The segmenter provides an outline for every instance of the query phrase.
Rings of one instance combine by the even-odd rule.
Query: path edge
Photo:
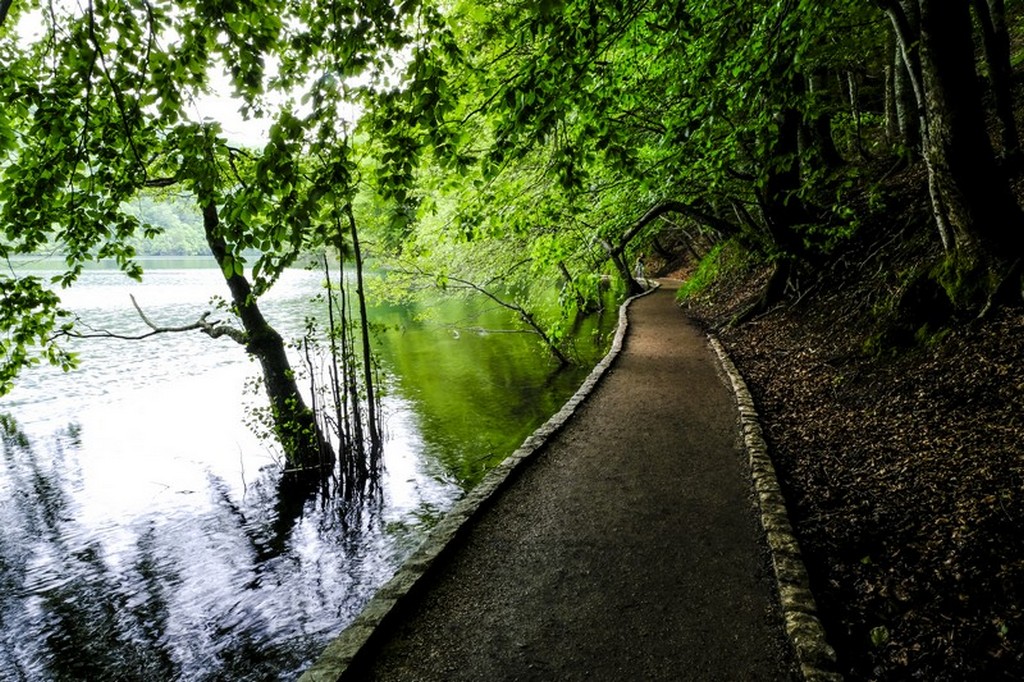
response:
[[[507,486],[512,474],[533,458],[547,441],[563,427],[592,392],[621,352],[629,323],[627,312],[631,302],[655,292],[661,286],[655,283],[650,289],[626,299],[619,307],[617,329],[608,352],[594,367],[571,398],[512,453],[487,473],[484,478],[453,506],[427,535],[423,542],[402,564],[393,577],[380,588],[353,621],[328,643],[319,657],[299,678],[299,682],[339,682],[344,679],[348,668],[368,643],[377,629],[409,594],[419,581],[487,501]]]
[[[774,466],[769,455],[753,399],[743,378],[723,346],[715,336],[708,334],[708,340],[733,391],[737,406],[744,447],[748,455],[752,481],[759,506],[761,523],[766,535],[774,570],[786,633],[795,653],[802,677],[808,682],[842,682],[843,678],[838,672],[835,651],[828,642],[810,586],[809,577],[790,521]]]

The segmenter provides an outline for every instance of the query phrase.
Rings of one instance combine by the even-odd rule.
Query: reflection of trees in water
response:
[[[0,667],[14,679],[28,679],[27,669],[22,664],[24,650],[31,642],[20,636],[13,618],[16,612],[17,596],[23,593],[28,563],[31,556],[32,529],[36,521],[33,506],[27,502],[29,488],[25,480],[25,473],[16,465],[29,448],[28,440],[9,415],[0,415],[0,438],[3,450],[3,476],[0,480]],[[16,523],[23,516],[25,521]]]
[[[161,634],[168,610],[164,592],[175,582],[172,574],[162,571],[153,554],[157,546],[152,529],[139,537],[133,580],[127,582],[107,565],[99,540],[76,542],[75,511],[70,489],[80,481],[80,470],[67,451],[78,446],[75,426],[58,435],[47,463],[37,456],[29,440],[10,416],[0,420],[4,454],[3,480],[10,489],[6,499],[14,502],[2,508],[0,543],[0,617],[4,644],[0,660],[7,674],[26,680],[39,677],[39,664],[46,668],[46,678],[57,680],[140,679],[171,679],[177,672]]]
[[[275,679],[306,666],[326,642],[325,632],[305,622],[277,622],[275,615],[296,597],[314,611],[340,602],[343,613],[354,613],[375,589],[366,577],[381,569],[365,547],[368,535],[388,543],[382,519],[383,502],[379,496],[363,504],[347,503],[335,494],[287,497],[272,470],[249,484],[241,502],[232,498],[230,485],[211,474],[207,476],[213,509],[183,520],[149,515],[130,526],[131,544],[111,552],[95,529],[81,526],[73,492],[82,485],[75,431],[62,435],[41,458],[12,419],[0,419],[4,455],[0,467],[0,624],[0,666],[6,679],[102,680],[125,679]],[[324,577],[305,588],[277,593],[290,579],[302,573]],[[312,559],[294,551],[296,543],[310,542],[309,533],[320,555]],[[337,582],[355,586],[344,595],[331,594]],[[301,538],[294,537],[300,522],[308,518]]]
[[[46,615],[42,623],[48,653],[49,675],[58,680],[143,679],[175,679],[178,671],[161,634],[168,617],[168,606],[160,583],[167,579],[151,571],[126,584],[105,562],[99,543],[94,542],[59,559],[62,569],[75,578],[43,591],[39,597]],[[152,560],[143,550],[138,562],[144,564]]]

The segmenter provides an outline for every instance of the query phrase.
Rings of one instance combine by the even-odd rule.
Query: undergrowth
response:
[[[749,261],[749,252],[735,240],[729,240],[717,244],[700,260],[693,272],[683,283],[677,291],[676,298],[681,303],[692,303],[709,294],[724,278],[738,274],[744,270]]]

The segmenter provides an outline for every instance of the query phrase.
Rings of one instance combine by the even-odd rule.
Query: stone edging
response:
[[[618,327],[609,351],[593,369],[580,387],[562,408],[525,440],[519,448],[488,472],[470,492],[456,503],[388,582],[379,589],[356,618],[331,642],[313,665],[302,674],[298,682],[335,682],[343,680],[348,667],[379,626],[405,597],[488,499],[505,487],[512,473],[536,454],[543,444],[563,426],[593,390],[621,351],[628,325],[627,308],[633,301],[658,289],[656,285],[645,292],[627,299],[619,308]]]
[[[736,398],[745,448],[748,454],[752,478],[760,509],[762,523],[771,553],[786,631],[789,639],[794,648],[802,676],[809,682],[841,682],[842,676],[837,673],[835,653],[827,641],[823,627],[817,615],[817,609],[799,547],[790,523],[776,473],[768,452],[753,401],[745,382],[721,344],[715,337],[709,335],[709,343],[718,357],[721,367],[728,378]]]

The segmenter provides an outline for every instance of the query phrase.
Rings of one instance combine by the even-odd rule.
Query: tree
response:
[[[386,153],[411,166],[428,149],[438,167],[475,177],[468,202],[486,203],[486,212],[468,208],[464,214],[501,216],[489,235],[552,246],[567,257],[546,263],[570,282],[575,269],[599,269],[606,260],[627,284],[631,279],[622,255],[651,245],[665,222],[626,220],[660,206],[674,206],[703,233],[739,238],[763,257],[782,264],[773,290],[782,291],[792,266],[807,260],[847,232],[849,220],[841,198],[844,185],[842,155],[834,138],[828,74],[847,71],[850,57],[834,45],[857,46],[868,30],[849,31],[845,25],[861,22],[870,10],[850,1],[826,7],[810,2],[769,3],[754,0],[730,5],[584,2],[480,7],[472,3],[455,3],[442,25],[415,48],[402,88],[389,94],[379,114],[394,122]],[[525,173],[541,178],[520,194],[495,189],[520,186]],[[607,245],[596,264],[589,244]],[[480,219],[472,218],[467,234],[477,234]]]
[[[152,237],[158,230],[130,212],[131,203],[153,189],[175,187],[194,200],[208,247],[223,274],[247,351],[260,361],[274,426],[292,468],[319,470],[332,459],[327,437],[298,389],[283,338],[261,316],[259,298],[304,250],[340,246],[356,229],[342,230],[342,218],[350,215],[356,180],[349,175],[351,150],[341,109],[361,96],[348,78],[383,70],[408,40],[402,27],[418,6],[410,1],[399,11],[388,3],[333,5],[330,12],[307,0],[226,6],[205,0],[178,3],[142,2],[92,3],[65,9],[39,2],[4,10],[0,51],[7,68],[0,73],[0,176],[0,258],[30,252],[49,242],[61,250],[67,268],[53,283],[70,287],[89,260],[112,257],[129,276],[142,276],[131,241],[138,235]],[[0,276],[5,306],[0,322],[7,335],[0,374],[3,390],[20,367],[45,359],[69,367],[75,360],[61,349],[57,332],[72,331],[58,298],[38,279],[12,270]],[[225,70],[241,111],[273,120],[267,142],[259,149],[230,143],[215,121],[201,120],[202,101],[220,70]],[[19,39],[14,25],[29,9],[41,13],[45,32],[32,42]],[[308,106],[300,116],[295,96],[307,97]],[[250,266],[243,253],[257,253]],[[315,147],[316,163],[308,162]]]
[[[1005,5],[1003,0],[973,0],[972,5],[977,19],[987,67],[989,86],[992,92],[995,111],[999,119],[1002,154],[1007,159],[1017,162],[1021,153],[1019,135],[1013,111],[1012,76],[1012,67],[1010,59],[1010,42],[1007,26]]]
[[[921,0],[882,3],[892,22],[898,42],[915,81],[914,90],[922,119],[925,161],[929,171],[933,215],[948,256],[945,272],[939,276],[951,301],[957,306],[977,311],[986,308],[1004,281],[1012,281],[1024,249],[1024,228],[1021,211],[996,160],[985,123],[980,86],[976,72],[969,4]]]
[[[486,188],[543,160],[547,191],[535,195],[533,205],[488,203],[511,226],[546,209],[558,219],[538,221],[509,238],[551,243],[551,224],[557,239],[575,239],[564,226],[588,225],[589,239],[612,246],[606,252],[610,262],[656,238],[660,220],[634,232],[627,221],[607,217],[672,203],[691,207],[688,217],[705,231],[735,238],[776,268],[754,312],[780,299],[796,282],[794,274],[823,267],[831,250],[858,229],[850,198],[871,190],[862,169],[844,163],[844,157],[868,158],[872,146],[883,153],[871,100],[862,101],[860,74],[892,72],[892,111],[906,150],[922,150],[939,234],[952,256],[943,279],[955,299],[958,280],[1005,280],[1016,255],[1001,263],[993,254],[1020,254],[1016,208],[987,138],[975,65],[968,3],[892,0],[881,2],[885,15],[868,3],[748,0],[730,4],[573,2],[481,7],[457,2],[428,40],[417,42],[402,89],[389,94],[384,110],[396,124],[389,148],[412,180],[412,167],[429,146],[442,166],[458,172],[475,163]],[[1001,3],[975,2],[994,88],[1007,68]],[[1012,128],[1004,122],[1004,147],[1014,148]],[[897,51],[892,51],[886,15],[895,28]],[[998,111],[1006,111],[1005,98],[996,97]],[[622,262],[614,269],[629,280]]]

